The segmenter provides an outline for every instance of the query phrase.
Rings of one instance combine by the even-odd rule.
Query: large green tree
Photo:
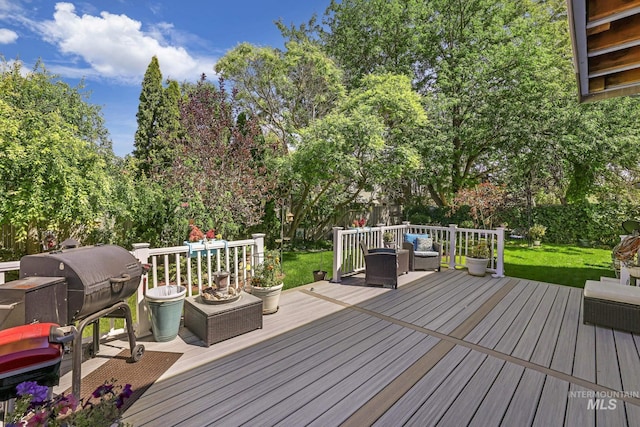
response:
[[[340,69],[322,51],[316,44],[306,41],[289,41],[284,51],[269,47],[260,47],[245,43],[241,44],[227,53],[216,65],[216,70],[223,78],[231,81],[238,92],[239,104],[253,115],[260,118],[272,135],[276,137],[284,147],[297,145],[297,133],[312,122],[325,116],[341,101],[345,93]]]
[[[299,146],[284,161],[283,192],[288,191],[294,217],[292,232],[300,225],[308,229],[312,237],[318,238],[333,222],[342,219],[334,217],[336,212],[342,212],[356,202],[368,204],[375,200],[385,201],[399,197],[392,191],[402,183],[404,177],[413,175],[419,167],[418,145],[427,121],[420,97],[412,88],[408,77],[390,74],[368,76],[362,80],[360,87],[353,90],[342,104],[331,113],[301,131]]]
[[[492,0],[437,0],[426,2],[407,0],[372,1],[345,0],[332,2],[325,17],[326,28],[320,34],[328,51],[343,67],[352,85],[357,85],[362,76],[394,68],[411,75],[415,87],[426,99],[425,106],[432,125],[422,149],[424,173],[417,182],[426,188],[430,197],[439,205],[448,205],[459,190],[488,179],[519,184],[554,182],[554,190],[561,200],[572,200],[586,197],[608,164],[617,163],[619,139],[633,144],[629,127],[602,113],[620,114],[619,101],[581,107],[576,101],[567,24],[565,2],[557,0],[496,2]],[[541,174],[533,164],[546,166]]]
[[[60,238],[71,236],[82,239],[95,225],[94,220],[100,217],[110,202],[113,181],[107,170],[105,151],[109,151],[108,144],[104,144],[106,131],[103,127],[99,108],[85,103],[81,89],[70,87],[51,74],[39,63],[31,72],[23,73],[20,64],[16,62],[12,65],[4,64],[4,71],[0,77],[0,223],[14,225],[18,239],[27,240],[29,252],[37,252],[41,250],[38,244],[46,230],[54,230]]]

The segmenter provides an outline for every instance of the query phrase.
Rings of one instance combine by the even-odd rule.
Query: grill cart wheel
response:
[[[144,345],[140,344],[137,344],[133,349],[130,360],[131,359],[132,362],[138,362],[141,358],[144,353],[145,349]]]

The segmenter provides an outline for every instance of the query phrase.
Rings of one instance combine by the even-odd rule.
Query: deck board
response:
[[[414,414],[418,408],[422,407],[426,400],[435,393],[440,386],[458,367],[471,351],[466,348],[458,346],[453,349],[429,372],[413,386],[413,388],[394,404],[374,425],[378,427],[393,425],[405,425]]]
[[[558,340],[569,294],[569,288],[558,288],[558,292],[545,322],[537,343],[530,360],[533,362],[542,366],[550,366],[555,349],[558,344]]]
[[[501,422],[503,426],[526,426],[531,425],[535,416],[546,376],[542,373],[526,369],[516,389],[513,393],[509,405]]]
[[[433,330],[440,330],[442,326],[449,322],[448,328],[443,328],[442,332],[446,331],[450,332],[456,328],[474,312],[499,289],[503,285],[508,281],[501,280],[494,282],[486,282],[482,284],[477,284],[465,294],[456,299],[450,299],[447,304],[442,306],[442,310],[436,310],[417,320],[413,322],[417,324]],[[456,317],[459,313],[463,313],[463,315]],[[457,320],[453,321],[454,317]]]
[[[263,317],[263,328],[207,347],[186,328],[181,328],[179,337],[169,343],[156,343],[147,337],[140,340],[150,350],[183,352],[182,357],[128,409],[123,420],[137,426],[176,425],[304,425],[333,426],[351,420],[372,402],[384,402],[376,425],[472,425],[476,426],[515,425],[640,425],[640,399],[616,400],[616,409],[588,409],[590,398],[570,396],[570,392],[602,390],[602,385],[617,391],[639,392],[640,388],[640,336],[582,323],[582,290],[540,282],[468,276],[464,271],[445,269],[427,274],[416,272],[401,276],[398,289],[362,286],[362,280],[355,275],[343,284],[320,282],[283,292],[278,313]],[[101,346],[101,357],[83,363],[84,375],[127,346],[126,337]],[[421,360],[432,360],[407,387],[397,387]],[[55,392],[71,384],[67,358],[65,374]],[[455,332],[465,321],[470,326],[469,334]],[[496,293],[508,283],[515,287]],[[491,296],[506,295],[500,302]]]
[[[434,346],[439,340],[432,337],[424,337],[425,342],[420,341],[407,351],[401,348],[400,353],[390,354],[375,360],[375,366],[361,366],[353,375],[344,378],[333,386],[309,401],[278,423],[283,426],[302,425],[309,422],[319,425],[337,425],[344,421],[353,411],[359,400],[363,404],[370,399],[380,390],[398,376],[398,365],[403,365],[407,362],[413,362]]]
[[[541,335],[542,330],[556,296],[558,289],[557,287],[549,287],[540,301],[535,308],[535,310],[529,318],[527,323],[526,319],[523,315],[521,324],[524,324],[524,328],[521,333],[516,345],[510,353],[514,356],[525,360],[529,360],[536,346]],[[496,348],[506,353],[506,345],[501,348]],[[518,331],[512,331],[513,334],[518,334]]]
[[[469,423],[470,426],[480,427],[489,426],[495,426],[499,425],[509,405],[512,391],[516,389],[521,379],[525,369],[524,367],[510,363],[505,363],[498,376],[485,396],[480,406]]]
[[[567,374],[571,374],[576,351],[576,346],[580,308],[582,297],[582,292],[577,289],[570,289],[567,303],[561,323],[560,331],[557,344],[551,362],[551,368]]]
[[[589,427],[595,426],[596,419],[594,410],[589,410],[587,407],[587,399],[576,397],[569,397],[568,399],[565,418],[563,420],[566,425],[573,425]],[[569,392],[587,392],[590,390],[575,384],[570,384]]]
[[[561,380],[550,376],[546,376],[540,399],[535,416],[533,426],[544,427],[561,424],[565,418],[568,392],[570,384],[566,381]]]
[[[509,323],[503,323],[501,328],[496,328],[497,331],[501,329],[504,331],[494,348],[502,353],[510,354],[517,345],[521,338],[534,313],[547,290],[544,286],[536,284],[536,288],[524,305],[515,313],[515,306],[511,309],[510,317],[514,319]],[[481,344],[486,345],[484,339]]]
[[[442,417],[469,382],[474,375],[480,368],[488,356],[481,353],[472,351],[467,356],[437,389],[417,410],[408,421],[408,425],[419,425],[424,426],[437,424]]]
[[[596,381],[597,383],[616,390],[620,390],[622,385],[617,355],[616,354],[616,347],[613,332],[611,329],[596,326]]]
[[[436,425],[444,427],[454,425],[467,425],[472,419],[504,365],[504,361],[489,356],[482,364],[476,373]],[[502,393],[506,392],[503,388]]]

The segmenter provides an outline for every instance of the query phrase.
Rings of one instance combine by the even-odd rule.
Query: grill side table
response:
[[[243,292],[238,300],[230,303],[218,304],[211,304],[201,303],[198,296],[187,297],[185,301],[184,316],[184,326],[190,330],[203,341],[207,347],[211,345],[262,327],[262,300],[250,294]]]

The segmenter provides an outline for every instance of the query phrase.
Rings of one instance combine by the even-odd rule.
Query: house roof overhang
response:
[[[619,96],[632,95],[640,92],[640,0],[567,0],[569,25],[571,34],[575,71],[578,84],[580,102],[589,102]]]

